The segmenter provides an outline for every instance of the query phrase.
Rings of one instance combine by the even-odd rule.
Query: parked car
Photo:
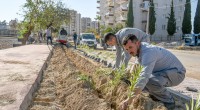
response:
[[[94,34],[92,33],[81,33],[79,38],[81,46],[82,45],[86,45],[90,47],[94,47],[95,50],[97,47],[97,42]],[[79,41],[78,40],[78,42],[79,42]]]
[[[184,38],[185,45],[190,46],[200,46],[200,34],[186,34],[184,35],[183,36],[183,40]]]

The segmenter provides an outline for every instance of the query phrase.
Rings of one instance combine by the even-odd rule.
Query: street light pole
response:
[[[146,33],[149,34],[149,18],[150,8],[150,4],[151,0],[150,0],[148,5],[147,8],[148,8],[147,13],[147,20],[146,29]]]

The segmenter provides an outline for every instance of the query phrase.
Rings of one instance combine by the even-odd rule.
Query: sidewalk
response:
[[[50,49],[45,45],[28,45],[24,46],[18,47],[8,49],[0,50],[0,102],[0,110],[16,110],[27,109],[28,106],[30,102],[30,99],[32,99],[32,94],[35,90],[37,87],[37,83],[41,80],[42,70],[47,67],[46,66],[46,61],[49,56],[50,52]]]

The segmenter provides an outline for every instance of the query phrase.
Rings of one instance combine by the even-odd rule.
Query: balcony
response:
[[[118,13],[123,12],[124,12],[128,11],[128,7],[126,6],[121,6],[117,8],[116,7],[116,12],[120,12]]]
[[[120,16],[120,21],[124,22],[128,19],[127,18],[126,16]]]
[[[124,11],[128,11],[128,7],[126,6],[120,6],[121,10]]]
[[[112,22],[107,23],[110,25],[111,25],[115,24]]]
[[[108,2],[108,7],[109,7],[113,8],[114,7],[114,3],[112,2]]]
[[[106,13],[106,16],[114,16],[114,13],[110,12]]]
[[[128,0],[116,0],[117,5],[118,4],[122,4],[126,2],[128,2]]]
[[[142,23],[147,23],[147,20],[142,20]]]
[[[100,0],[97,0],[97,3],[100,3]]]
[[[100,6],[97,6],[98,9],[100,9]]]
[[[109,25],[113,25],[114,24],[113,20],[109,20],[108,23]]]
[[[96,14],[100,15],[100,12],[96,12]]]

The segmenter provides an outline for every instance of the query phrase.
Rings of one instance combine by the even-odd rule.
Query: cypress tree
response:
[[[134,23],[133,9],[133,4],[132,0],[129,1],[128,11],[126,25],[126,27],[133,27]]]
[[[200,32],[200,0],[198,0],[196,11],[194,21],[194,31],[192,31],[196,34],[199,34]]]
[[[153,35],[155,31],[155,24],[156,20],[155,13],[153,0],[151,0],[150,4],[149,15],[149,31],[150,35]]]
[[[171,13],[169,15],[168,20],[167,29],[168,35],[172,36],[172,34],[173,36],[176,31],[176,22],[174,12],[174,6],[173,8],[174,4],[173,6],[173,0],[172,0],[171,7]]]
[[[190,34],[191,32],[192,27],[191,22],[191,5],[190,0],[186,0],[185,8],[183,21],[182,24],[182,30],[183,34]]]

